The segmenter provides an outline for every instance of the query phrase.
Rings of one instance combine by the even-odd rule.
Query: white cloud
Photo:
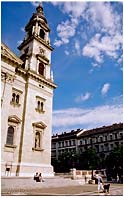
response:
[[[80,55],[81,53],[80,44],[78,40],[76,40],[74,45],[77,55]]]
[[[92,108],[82,109],[84,108],[73,108],[69,109],[57,110],[53,112],[53,126],[56,130],[60,130],[61,129],[62,131],[67,128],[73,128],[71,129],[78,128],[90,128],[97,127],[105,125],[107,125],[115,123],[123,122],[123,107],[122,103],[117,103],[115,100],[115,103],[110,105],[105,105],[99,106]],[[122,98],[121,99],[122,101]]]
[[[84,47],[82,51],[82,55],[84,56],[88,56],[89,57],[94,58],[97,63],[102,63],[103,61],[103,53],[115,59],[119,58],[118,57],[118,50],[121,49],[122,44],[123,40],[122,39],[122,35],[117,34],[114,36],[103,36],[99,34],[96,34]]]
[[[62,2],[57,1],[59,2],[52,1],[54,2],[50,2],[55,6],[59,6],[59,8],[63,11],[61,12],[66,13],[76,18],[80,18],[78,17],[82,16],[83,12],[86,10],[88,3],[86,2],[72,2],[74,1],[70,2],[72,1]]]
[[[55,2],[51,3],[56,6],[59,6],[62,11],[63,12],[69,14],[69,20],[64,21],[59,24],[58,23],[57,30],[59,39],[55,39],[55,41],[54,45],[58,47],[64,44],[68,44],[69,43],[69,39],[74,36],[75,36],[76,30],[77,27],[80,20],[79,19],[79,18],[83,13],[85,10],[87,6],[87,3],[83,2],[84,3],[80,2],[66,2],[60,3]]]
[[[54,45],[57,47],[61,46],[61,45],[64,43],[60,40],[55,39]]]
[[[59,7],[62,11],[62,12],[67,13],[69,18],[68,21],[62,22],[57,26],[58,37],[55,42],[55,46],[60,46],[64,44],[69,44],[71,38],[78,35],[79,37],[79,23],[83,28],[81,33],[80,31],[80,38],[82,34],[83,35],[87,35],[90,36],[90,39],[85,45],[82,50],[82,55],[85,56],[92,58],[98,63],[100,64],[104,62],[104,55],[106,55],[113,59],[114,59],[118,62],[119,57],[120,53],[119,50],[122,49],[122,44],[123,40],[122,33],[122,13],[117,13],[117,12],[110,2],[60,2],[55,2],[54,5]],[[76,43],[75,46],[76,51],[77,49],[78,56],[79,54],[79,47]],[[83,45],[83,40],[80,40],[80,46]],[[86,24],[87,21],[87,26]]]
[[[66,13],[70,14],[74,17],[78,18],[78,17],[82,16],[83,13],[87,7],[87,3],[85,2],[65,2],[64,5],[64,10],[62,10]]]
[[[84,101],[88,100],[91,96],[92,95],[88,92],[87,92],[83,95],[79,96],[74,100],[77,102]]]
[[[74,36],[75,34],[75,29],[77,25],[77,20],[72,19],[71,21],[67,20],[64,22],[63,22],[57,26],[58,37],[60,38],[59,40],[57,39],[55,40],[54,45],[57,46],[62,46],[60,45],[69,43],[69,38]]]
[[[107,84],[104,84],[102,88],[101,93],[103,96],[106,95],[110,88],[110,84],[109,83],[105,83]]]
[[[67,56],[69,55],[69,51],[66,50],[64,51]]]

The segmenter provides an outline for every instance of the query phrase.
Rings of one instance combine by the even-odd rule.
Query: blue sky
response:
[[[44,15],[46,16],[51,32],[50,34],[51,44],[54,48],[52,55],[52,68],[54,75],[54,81],[58,86],[54,92],[53,109],[53,133],[59,133],[79,128],[85,129],[94,128],[121,122],[123,121],[123,109],[122,105],[123,97],[123,69],[122,48],[123,44],[122,33],[122,22],[123,16],[122,9],[123,5],[122,2],[104,2],[100,1],[94,2],[77,1],[69,2],[71,1],[60,2],[51,1],[42,3],[44,10]],[[13,51],[18,55],[19,55],[17,47],[23,39],[25,35],[24,28],[27,23],[34,12],[38,3],[36,2],[2,2],[1,7],[1,40]]]

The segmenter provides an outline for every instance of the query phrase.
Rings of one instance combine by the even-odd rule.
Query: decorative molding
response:
[[[12,91],[15,92],[22,94],[23,92],[23,91],[18,89],[14,87],[12,87]]]
[[[38,60],[39,60],[45,64],[48,65],[49,64],[49,60],[46,56],[41,54],[37,54],[36,56]]]
[[[36,96],[36,99],[40,99],[42,101],[46,101],[46,99],[39,96]]]
[[[10,105],[13,105],[15,107],[20,107],[22,105],[15,102],[17,101],[12,102],[14,101],[10,101]]]
[[[16,148],[18,146],[16,145],[12,145],[6,144],[3,146],[10,148]]]
[[[32,36],[22,42],[20,46],[17,48],[20,50],[32,40],[35,39],[45,46],[46,47],[52,51],[53,51],[54,48],[46,41],[45,41],[41,38],[40,37],[33,34]]]
[[[40,75],[39,75],[35,72],[31,70],[29,70],[27,74],[28,75],[30,75],[28,76],[40,83],[42,82],[47,86],[51,86],[49,87],[55,88],[58,86],[51,81],[52,80],[46,79]]]
[[[18,123],[16,124],[21,123],[21,119],[19,118],[15,115],[12,115],[8,117],[8,122],[9,122]]]
[[[44,114],[46,112],[37,108],[35,108],[36,112]]]
[[[40,128],[41,129],[45,129],[47,126],[42,122],[34,122],[36,123],[32,123],[33,127]]]
[[[1,81],[6,82],[13,83],[16,77],[15,75],[12,75],[6,72],[5,74],[5,72],[1,72]]]
[[[38,148],[33,147],[32,150],[35,151],[44,151],[44,149]]]
[[[16,56],[3,42],[1,45],[1,58],[5,58],[5,59],[17,64],[18,65],[22,65],[23,63],[23,61]]]

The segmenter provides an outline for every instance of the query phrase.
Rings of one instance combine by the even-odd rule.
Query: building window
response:
[[[39,101],[37,103],[37,107],[38,111],[43,111],[43,102]]]
[[[15,88],[12,88],[12,98],[10,103],[11,105],[19,107],[21,104],[20,105],[21,101],[21,97],[22,91]]]
[[[65,146],[68,146],[68,141],[65,141]]]
[[[41,29],[40,30],[40,36],[43,40],[45,36],[45,35],[44,31]]]
[[[112,140],[112,135],[110,135],[110,140]]]
[[[75,145],[75,140],[73,140],[73,145]]]
[[[113,134],[115,135],[115,139],[117,139],[117,133]]]
[[[64,147],[64,142],[62,142],[62,147]]]
[[[96,152],[99,152],[99,145],[95,145]]]
[[[100,137],[100,142],[104,141],[103,140],[103,137]]]
[[[105,146],[105,151],[109,151],[109,146],[107,142],[104,146]]]
[[[105,141],[107,141],[107,136],[104,137]]]
[[[13,145],[14,141],[14,127],[13,126],[9,126],[8,129],[7,133],[7,137],[6,144],[11,145]]]
[[[7,135],[6,140],[5,147],[9,147],[14,148],[16,147],[15,142],[16,144],[16,136],[18,128],[18,125],[21,121],[17,116],[13,115],[11,116],[9,116],[8,120],[8,124]]]
[[[38,71],[40,75],[44,76],[44,67],[43,63],[39,63],[39,66]]]
[[[40,75],[44,76],[44,67],[43,63],[39,63],[39,66],[38,71]]]
[[[120,136],[120,138],[123,138],[123,135],[121,131]]]
[[[105,146],[101,145],[101,152],[104,151],[104,147]]]
[[[92,144],[92,139],[90,139],[90,144]]]
[[[45,106],[44,108],[45,99],[38,96],[36,96],[36,106],[35,110],[40,113],[44,113],[45,111],[44,112]]]
[[[59,142],[59,147],[61,147],[61,142]]]

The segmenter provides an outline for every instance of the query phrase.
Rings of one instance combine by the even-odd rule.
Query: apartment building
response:
[[[70,131],[69,133],[65,132],[61,134],[57,134],[52,136],[52,159],[58,159],[59,155],[65,152],[66,151],[77,151],[81,153],[85,151],[86,149],[91,148],[95,148],[97,153],[98,154],[103,153],[106,155],[108,154],[116,147],[123,144],[123,123],[115,123],[115,124],[108,126],[103,126],[98,128],[87,130],[79,129]]]

